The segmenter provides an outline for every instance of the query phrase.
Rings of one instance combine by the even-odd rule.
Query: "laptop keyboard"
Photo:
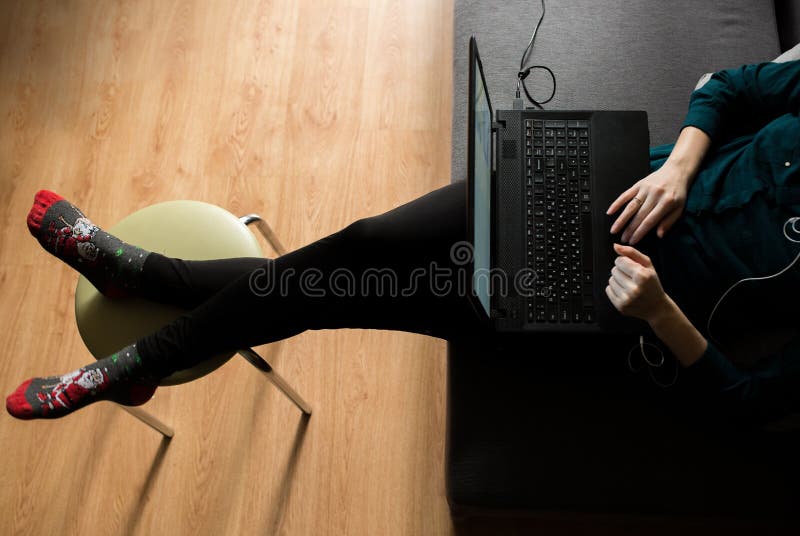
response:
[[[525,119],[526,156],[527,267],[535,272],[534,295],[527,298],[527,321],[533,323],[591,323],[595,321],[592,292],[592,253],[590,191],[590,149],[588,120],[545,120]]]

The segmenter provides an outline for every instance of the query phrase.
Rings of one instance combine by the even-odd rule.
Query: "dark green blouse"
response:
[[[787,240],[782,230],[788,217],[800,215],[800,61],[783,63],[761,63],[718,72],[702,87],[692,93],[684,126],[694,126],[706,132],[712,140],[712,147],[689,191],[684,214],[660,242],[662,265],[659,275],[665,289],[708,340],[707,321],[713,307],[728,287],[740,279],[770,275],[787,266],[800,251],[800,244]],[[682,381],[704,386],[709,396],[738,414],[767,417],[800,411],[800,337],[796,337],[778,353],[760,361],[754,369],[745,372],[734,366],[711,341],[702,357],[693,365],[681,371]],[[651,148],[651,169],[656,170],[663,164],[673,148],[672,144]],[[798,265],[786,290],[800,298],[800,269]],[[753,307],[769,307],[769,296],[763,302]]]

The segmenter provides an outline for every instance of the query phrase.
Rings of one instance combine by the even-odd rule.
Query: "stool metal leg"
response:
[[[311,415],[312,410],[309,404],[273,369],[271,365],[264,360],[260,355],[250,348],[239,350],[239,354],[243,357],[250,363],[264,373],[265,376],[279,389],[306,415]]]
[[[174,430],[151,414],[137,407],[126,406],[121,404],[116,404],[121,408],[130,414],[162,434],[166,437],[171,438],[174,436]]]
[[[260,355],[250,348],[239,350],[239,354],[259,370],[297,406],[305,415],[310,416],[312,411],[310,406]],[[286,250],[274,232],[265,220],[257,214],[253,213],[240,217],[240,221],[246,225],[255,223],[257,228],[262,235],[270,244],[273,249],[280,255],[284,255]]]
[[[253,223],[255,223],[258,230],[270,244],[273,249],[280,255],[284,255],[286,250],[274,232],[265,220],[255,213],[239,217],[240,221],[246,225]]]

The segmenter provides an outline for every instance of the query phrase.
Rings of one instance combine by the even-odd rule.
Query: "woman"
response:
[[[102,292],[110,297],[139,296],[192,309],[173,323],[110,356],[65,375],[27,380],[7,400],[8,413],[23,419],[60,417],[100,399],[131,405],[143,404],[153,395],[159,379],[225,351],[272,342],[311,329],[350,327],[404,330],[450,339],[485,334],[463,291],[463,267],[451,254],[451,249],[466,238],[464,184],[456,182],[377,217],[363,219],[330,236],[274,260],[252,258],[199,261],[172,259],[128,245],[97,228],[75,207],[52,192],[39,191],[27,220],[29,229],[45,248],[84,274]],[[609,215],[622,211],[612,227],[628,245],[614,245],[617,258],[605,291],[610,301],[623,314],[646,320],[657,337],[671,350],[689,378],[726,405],[749,413],[771,415],[800,408],[795,386],[800,384],[800,342],[798,338],[748,371],[735,367],[700,331],[719,296],[733,283],[748,276],[767,275],[790,263],[799,248],[779,231],[788,217],[800,214],[800,61],[745,66],[716,73],[706,85],[692,94],[687,118],[676,144],[651,149],[652,173],[621,194],[608,210]],[[654,229],[658,236],[665,272],[657,275],[648,257],[633,246]],[[378,288],[387,268],[401,287]],[[787,290],[796,293],[799,287],[796,273]]]

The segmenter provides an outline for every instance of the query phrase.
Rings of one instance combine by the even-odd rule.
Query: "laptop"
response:
[[[648,121],[645,111],[544,111],[535,109],[493,110],[491,104],[475,37],[470,40],[467,203],[468,227],[473,248],[470,264],[470,298],[479,316],[497,332],[637,333],[646,326],[643,321],[619,314],[604,292],[616,258],[612,243],[620,237],[608,232],[617,215],[606,216],[606,209],[623,191],[650,173]],[[636,245],[637,249],[649,243],[647,238]],[[656,267],[661,263],[650,255]]]

